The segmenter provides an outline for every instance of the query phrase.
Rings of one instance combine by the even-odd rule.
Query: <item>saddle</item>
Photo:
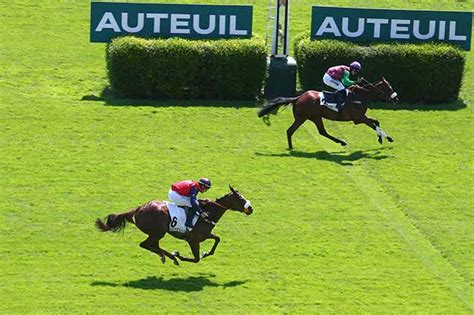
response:
[[[321,94],[321,105],[324,101],[325,104],[335,104],[337,103],[336,98],[336,93],[334,92],[326,91],[322,91]]]
[[[195,226],[200,217],[205,221],[214,224],[216,224],[208,220],[209,212],[205,211],[205,210],[201,213],[196,213],[189,207],[183,206],[179,206],[175,204],[170,202],[166,202],[169,212],[171,220],[169,226],[169,231],[180,234],[186,234],[192,231],[193,228],[189,229],[186,228],[185,224],[187,217],[191,215],[193,216],[192,223],[192,227]]]
[[[320,98],[320,102],[321,106],[325,106],[334,111],[337,112],[339,111],[338,106],[337,108],[336,92],[325,91],[321,91],[319,96]],[[341,105],[341,107],[345,105],[345,100]],[[346,97],[347,99],[347,94]]]
[[[320,102],[321,106],[325,106],[334,111],[339,112],[339,108],[337,106],[336,92],[322,91],[319,96],[320,96]],[[341,110],[344,105],[352,103],[359,104],[362,102],[353,100],[353,93],[347,90],[346,89],[346,94],[344,98],[344,100],[341,104]]]

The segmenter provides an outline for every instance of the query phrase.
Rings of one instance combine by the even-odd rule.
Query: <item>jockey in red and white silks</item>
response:
[[[201,213],[202,209],[200,208],[199,203],[197,199],[197,194],[205,192],[211,187],[211,183],[209,179],[205,178],[202,178],[197,181],[188,180],[177,182],[171,185],[171,189],[169,190],[168,197],[169,200],[179,206],[185,206],[190,208],[194,211],[192,214],[187,216],[186,225],[190,229],[192,224],[192,219],[196,213]]]

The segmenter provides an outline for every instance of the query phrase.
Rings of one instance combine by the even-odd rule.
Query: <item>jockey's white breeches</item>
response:
[[[183,206],[192,207],[191,203],[190,202],[190,197],[183,196],[176,192],[172,190],[169,190],[168,197],[169,201],[179,206]]]
[[[337,90],[337,91],[344,90],[345,88],[341,81],[337,80],[332,78],[329,74],[325,73],[323,77],[323,82],[327,85]]]

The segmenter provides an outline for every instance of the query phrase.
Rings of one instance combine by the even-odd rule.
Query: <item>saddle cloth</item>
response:
[[[325,106],[334,111],[338,112],[337,104],[335,94],[334,92],[322,91],[323,92],[319,92],[320,102],[321,106]],[[345,103],[341,104],[344,105],[344,104]]]
[[[186,211],[183,207],[178,206],[172,202],[166,201],[165,202],[169,210],[169,214],[171,219],[169,226],[169,231],[171,232],[186,233],[186,228],[185,224],[187,216]],[[196,224],[198,217],[196,214],[193,219],[192,223],[193,227]]]

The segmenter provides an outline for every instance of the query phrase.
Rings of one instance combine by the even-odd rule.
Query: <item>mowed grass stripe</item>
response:
[[[418,256],[428,270],[433,273],[434,277],[440,279],[469,309],[473,310],[473,305],[470,299],[470,286],[455,267],[445,258],[430,240],[414,223],[392,197],[390,192],[386,191],[379,181],[364,169],[358,168],[352,168],[348,173],[348,175],[361,192],[365,194],[373,207],[385,214],[387,221],[397,231],[412,253]]]
[[[379,177],[368,163],[363,161],[355,166],[346,167],[344,174],[353,184],[361,194],[365,195],[371,206],[374,210],[382,212],[386,218],[386,222],[399,234],[401,239],[408,245],[408,249],[422,261],[424,266],[432,273],[434,277],[440,279],[469,310],[474,310],[474,305],[472,301],[471,290],[470,285],[467,279],[463,277],[463,273],[454,266],[438,249],[438,245],[432,243],[432,239],[425,234],[417,226],[413,219],[400,205],[393,192],[387,190],[382,178]],[[307,135],[313,138],[316,145],[325,148],[328,152],[334,149],[334,144],[326,139],[317,134],[314,124],[307,122],[304,126]],[[341,134],[341,128],[336,128],[340,125],[334,124],[330,124],[332,129],[331,134]],[[375,138],[375,133],[371,130],[367,128],[367,132]]]
[[[350,148],[343,148],[318,135],[313,123],[308,123],[295,134],[295,143],[296,148],[293,159],[298,163],[306,163],[308,175],[308,185],[313,185],[314,189],[313,197],[315,201],[319,200],[320,204],[317,211],[333,211],[337,209],[326,208],[333,203],[332,199],[339,197],[340,201],[338,206],[340,214],[351,209],[355,214],[360,205],[355,201],[361,198],[357,192],[360,188],[351,184],[351,180],[340,180],[344,173],[349,172],[351,176],[357,176],[350,170],[359,169],[358,174],[363,176],[362,183],[367,176],[373,176],[372,171],[365,169],[370,166],[375,167],[377,170],[391,168],[393,163],[399,164],[398,151],[405,152],[405,148],[415,145],[406,134],[398,134],[406,125],[400,126],[400,122],[388,128],[394,136],[399,136],[401,141],[396,142],[394,146],[388,145],[381,146],[376,143],[375,132],[365,126],[354,126],[346,124],[327,122],[327,128],[331,134],[344,138],[349,137]],[[291,123],[291,113],[283,112],[277,118],[273,118],[271,122],[280,125],[283,120],[282,128],[279,134],[273,134],[280,138],[281,150],[286,146],[285,130]],[[360,234],[359,228],[350,222],[351,218],[349,213],[340,218],[342,225],[346,225],[356,235]],[[385,216],[379,222],[380,227],[373,229],[370,233],[379,234],[386,223],[398,234],[397,239],[401,240],[399,233]],[[419,269],[426,269],[434,279],[438,279],[438,275],[421,265],[413,263],[402,268],[412,269],[413,274],[422,271]],[[392,197],[382,195],[389,192],[381,190],[382,196],[377,197],[382,200],[387,199],[391,211],[400,211]],[[331,174],[332,181],[316,181],[317,175],[321,173]],[[333,187],[328,196],[318,194],[322,190],[321,186]],[[411,237],[410,241],[416,241],[416,236],[420,237],[424,243],[426,235],[420,231],[421,235],[414,232],[415,237]],[[377,211],[369,202],[363,213]],[[429,121],[426,126],[418,120],[417,129],[422,130],[428,129]],[[384,189],[379,177],[374,189],[379,190]],[[289,211],[301,212],[303,208],[298,208],[295,201],[294,209]],[[293,154],[280,152],[274,156],[290,156]],[[307,196],[299,192],[298,199],[306,200]],[[438,286],[446,286],[442,281],[435,280]],[[412,257],[411,248],[406,249],[407,255]],[[354,187],[356,191],[347,192],[347,187]],[[397,116],[395,112],[389,112],[385,115]],[[425,152],[420,149],[419,155],[424,156]],[[343,168],[333,166],[338,164],[346,166]],[[394,175],[398,176],[397,169],[393,169]],[[411,224],[405,220],[399,224]],[[415,166],[418,160],[413,160]],[[302,177],[300,182],[306,182]],[[415,255],[416,260],[422,261]],[[438,145],[443,146],[443,141]],[[359,247],[355,243],[354,248]],[[464,302],[464,308],[468,308]],[[405,229],[414,228],[409,226]],[[379,116],[381,111],[377,111]],[[433,150],[437,150],[436,145]],[[389,237],[386,242],[390,242]],[[407,241],[402,240],[402,244]],[[471,293],[466,293],[467,297]],[[377,244],[383,247],[383,244]],[[421,247],[429,245],[425,244]]]

